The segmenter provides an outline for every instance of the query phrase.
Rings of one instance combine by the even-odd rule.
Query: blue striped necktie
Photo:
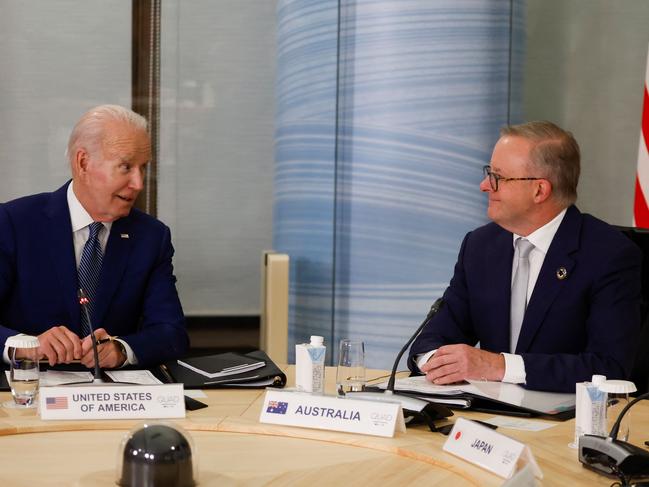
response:
[[[101,222],[93,222],[89,227],[89,236],[84,246],[78,269],[78,276],[79,286],[86,294],[89,300],[88,307],[88,311],[91,316],[94,308],[94,300],[96,295],[102,263],[103,255],[99,239],[99,234],[104,227]],[[85,314],[82,309],[81,316],[81,329],[84,337],[90,334],[90,328]]]

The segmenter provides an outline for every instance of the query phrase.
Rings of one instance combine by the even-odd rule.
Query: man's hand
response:
[[[38,348],[39,357],[43,358],[46,357],[51,366],[61,363],[69,363],[82,357],[82,348],[81,339],[73,332],[66,327],[62,325],[60,326],[54,326],[38,336],[40,345]]]
[[[118,342],[112,341],[108,341],[97,345],[98,351],[99,364],[101,368],[115,368],[119,367],[126,361],[127,357],[123,354]],[[95,363],[91,339],[93,338],[89,335],[83,339],[82,346],[82,350],[81,363],[89,368],[94,368]],[[102,327],[95,331],[95,338],[97,341],[111,337]]]
[[[427,380],[435,384],[443,385],[462,381],[470,379],[501,381],[505,372],[505,360],[501,354],[489,352],[464,344],[456,345],[448,345],[440,347],[421,369],[426,375]]]

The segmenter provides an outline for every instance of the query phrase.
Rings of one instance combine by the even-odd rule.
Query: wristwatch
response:
[[[124,364],[128,359],[128,355],[126,349],[126,348],[123,342],[119,340],[116,340],[117,337],[113,337],[113,341],[115,342],[118,347],[124,358],[124,362],[119,366],[125,365]]]

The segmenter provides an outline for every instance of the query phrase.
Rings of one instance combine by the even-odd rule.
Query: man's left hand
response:
[[[98,351],[99,364],[101,368],[117,368],[123,365],[127,358],[122,352],[122,348],[120,347],[118,342],[112,341],[108,341],[97,345]],[[81,363],[89,368],[94,368],[95,362],[92,348],[91,335],[84,337],[82,344],[82,354]],[[111,337],[102,327],[95,331],[95,338],[97,341]]]
[[[505,360],[501,354],[489,352],[464,344],[441,346],[421,369],[426,375],[427,380],[435,384],[443,385],[463,381],[469,379],[501,381],[505,372]]]

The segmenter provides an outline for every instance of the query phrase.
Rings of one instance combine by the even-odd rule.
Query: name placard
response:
[[[42,420],[124,419],[185,418],[183,384],[161,384],[159,385],[101,385],[42,387],[39,392],[39,412]]]
[[[478,423],[462,418],[458,418],[442,449],[469,462],[477,465],[507,479],[511,478],[518,466],[520,461],[530,466],[535,477],[542,479],[543,475],[531,452],[527,446]]]
[[[260,422],[265,423],[358,433],[377,436],[392,437],[396,431],[405,431],[405,424],[401,405],[397,403],[377,402],[325,396],[289,391],[267,390],[260,417]]]

